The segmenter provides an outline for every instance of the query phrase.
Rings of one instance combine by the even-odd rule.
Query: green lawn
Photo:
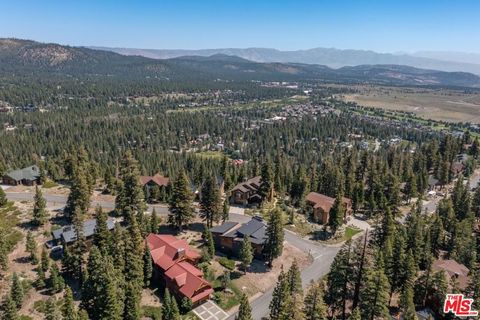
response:
[[[359,229],[354,228],[350,227],[347,227],[345,231],[344,239],[347,240],[351,239],[353,236],[361,232],[361,230]]]

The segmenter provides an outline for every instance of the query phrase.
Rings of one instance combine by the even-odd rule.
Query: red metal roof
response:
[[[171,235],[167,235],[149,234],[146,240],[151,254],[153,262],[164,271],[164,275],[173,283],[178,287],[178,291],[185,296],[191,299],[193,303],[211,294],[213,291],[209,282],[203,279],[203,272],[184,259],[197,260],[200,256],[198,253],[190,249],[187,242],[184,240],[178,239]]]

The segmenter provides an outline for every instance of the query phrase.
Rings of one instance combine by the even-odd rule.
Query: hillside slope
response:
[[[469,73],[459,72],[446,72],[394,65],[365,65],[335,69],[320,65],[292,63],[260,63],[234,56],[219,54],[207,57],[190,56],[161,60],[135,56],[126,56],[107,51],[42,43],[27,40],[9,39],[0,39],[0,76],[5,77],[20,75],[36,77],[60,76],[77,77],[116,77],[124,79],[135,79],[156,78],[160,80],[180,82],[185,81],[212,81],[218,79],[242,81],[260,80],[267,81],[289,81],[306,80],[348,83],[373,83],[397,85],[419,85],[480,87],[480,77]]]

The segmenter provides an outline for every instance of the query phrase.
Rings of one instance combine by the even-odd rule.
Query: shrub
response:
[[[225,257],[221,257],[218,261],[221,265],[230,270],[234,270],[235,268],[235,261],[229,259]]]

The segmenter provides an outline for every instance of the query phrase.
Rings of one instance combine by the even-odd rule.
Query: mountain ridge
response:
[[[216,54],[221,54],[234,55],[249,60],[257,62],[272,62],[318,64],[325,65],[334,68],[339,68],[345,66],[352,66],[370,64],[395,64],[404,65],[427,69],[431,69],[450,72],[455,71],[469,72],[480,75],[480,64],[436,59],[413,54],[402,54],[380,53],[370,50],[339,49],[318,47],[310,49],[285,51],[271,48],[252,47],[250,48],[229,48],[207,49],[190,50],[186,49],[146,49],[124,48],[98,47],[88,47],[88,48],[104,50],[110,51],[125,55],[137,55],[155,59],[166,59],[184,56],[208,56]]]
[[[220,79],[236,81],[318,81],[336,83],[364,83],[411,86],[433,86],[480,87],[480,77],[470,73],[460,72],[445,72],[391,64],[350,66],[335,69],[322,65],[298,63],[264,63],[251,61],[234,55],[216,54],[209,56],[185,56],[168,59],[153,59],[140,56],[127,56],[112,52],[79,47],[64,46],[57,44],[15,39],[0,39],[0,76],[16,76],[20,75],[48,78],[52,76],[67,77],[103,77],[135,80],[149,78],[165,81],[183,82],[200,81],[216,81]]]

